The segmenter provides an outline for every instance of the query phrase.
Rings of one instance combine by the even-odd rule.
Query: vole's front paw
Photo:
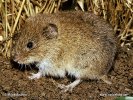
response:
[[[32,80],[33,79],[39,79],[42,75],[42,73],[40,72],[36,73],[38,74],[30,73],[33,75],[28,77],[28,78]]]

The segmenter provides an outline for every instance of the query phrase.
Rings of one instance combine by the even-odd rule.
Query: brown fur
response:
[[[17,37],[15,41],[16,43],[14,47],[13,46],[12,54],[14,61],[16,61],[21,64],[27,64],[35,62],[40,62],[45,58],[49,58],[52,63],[52,66],[56,69],[55,74],[58,69],[66,70],[70,75],[74,75],[76,78],[80,78],[99,79],[105,75],[107,74],[113,63],[116,51],[116,45],[115,40],[113,34],[113,30],[109,24],[99,17],[96,16],[90,13],[74,12],[61,12],[63,13],[49,14],[39,14],[35,16],[29,17],[26,21],[23,27],[21,28],[20,33]],[[26,44],[30,41],[34,42],[33,43],[33,49],[28,49]],[[54,24],[57,28],[58,31],[55,30],[49,27],[50,24]],[[76,69],[76,72],[71,72],[71,71]],[[52,34],[48,33],[49,31],[53,32]],[[49,73],[47,73],[51,75],[53,74]],[[31,61],[28,59],[32,59]]]

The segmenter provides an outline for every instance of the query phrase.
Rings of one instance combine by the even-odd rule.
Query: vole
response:
[[[75,81],[68,85],[59,85],[59,87],[65,91],[72,91],[73,88],[79,84],[82,80],[89,79],[101,79],[105,82],[109,84],[110,84],[110,82],[106,77],[107,74],[113,64],[116,51],[116,45],[115,38],[113,35],[113,30],[111,26],[102,19],[99,17],[97,17],[91,13],[75,12],[77,11],[73,12],[60,12],[52,14],[38,14],[34,16],[29,17],[21,28],[19,33],[15,36],[14,37],[15,44],[12,49],[12,59],[16,62],[20,64],[24,64],[27,65],[36,62],[39,70],[38,73],[34,74],[32,72],[32,76],[29,76],[29,79],[38,79],[42,76],[49,75],[51,76],[64,78],[66,74],[66,73],[71,76],[73,76],[77,79]]]

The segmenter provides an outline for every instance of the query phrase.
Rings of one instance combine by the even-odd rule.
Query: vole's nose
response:
[[[12,60],[16,62],[18,62],[20,58],[18,53],[12,53],[11,56]]]
[[[18,60],[16,56],[14,56],[13,59],[15,62],[18,62]]]
[[[13,57],[11,57],[13,61],[17,62],[19,60],[15,59],[18,58],[14,55],[11,56]]]
[[[13,59],[15,55],[15,51],[13,49],[11,52],[11,58]]]

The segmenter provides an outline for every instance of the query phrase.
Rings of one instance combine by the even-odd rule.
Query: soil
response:
[[[31,72],[37,72],[37,70],[33,68],[31,70],[27,69],[23,70],[24,66],[21,70],[20,68],[21,67],[14,64],[11,64],[9,60],[4,58],[5,57],[0,56],[0,96],[1,100],[114,100],[116,97],[121,96],[133,96],[133,54],[132,50],[128,50],[121,48],[120,48],[116,56],[116,59],[114,65],[108,74],[109,80],[113,81],[111,85],[107,84],[100,80],[87,80],[82,82],[81,84],[74,88],[72,92],[62,93],[60,89],[58,88],[57,87],[57,83],[69,84],[72,81],[68,78],[60,79],[56,79],[52,77],[43,77],[39,79],[35,80],[28,80],[28,75],[29,77]]]

